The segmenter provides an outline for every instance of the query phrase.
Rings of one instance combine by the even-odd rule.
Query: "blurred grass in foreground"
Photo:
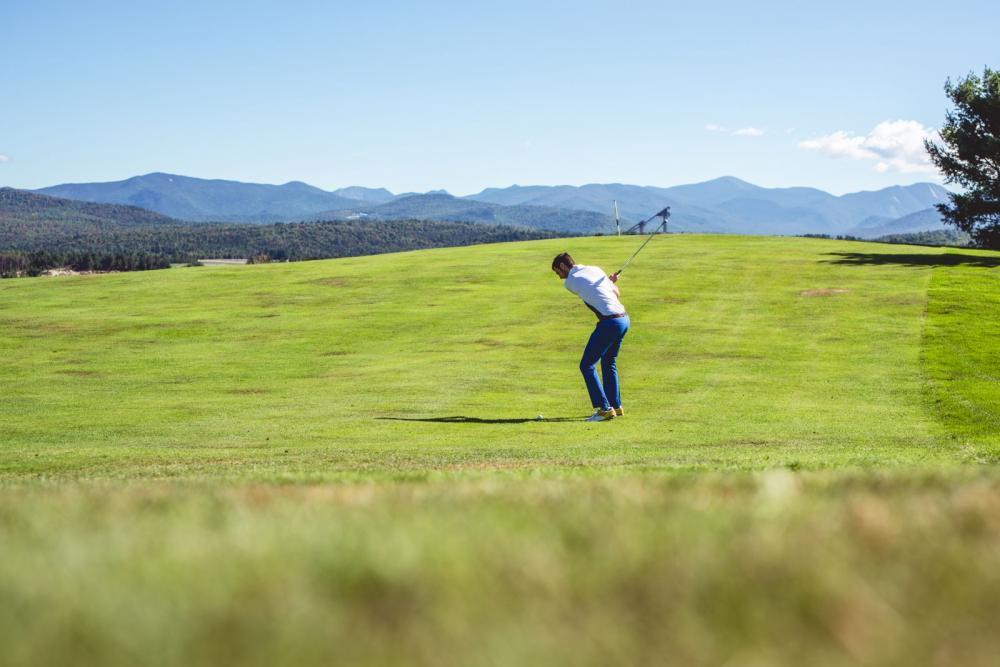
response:
[[[139,485],[98,484],[7,487],[0,511],[0,652],[3,664],[388,664],[683,664],[688,665],[995,664],[1000,638],[995,631],[1000,602],[1000,475],[966,469],[948,472],[699,474],[542,481],[490,480],[424,484],[384,483],[315,486]]]

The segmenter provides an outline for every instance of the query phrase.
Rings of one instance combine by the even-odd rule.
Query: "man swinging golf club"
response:
[[[618,273],[608,276],[599,267],[578,265],[568,253],[563,253],[553,258],[552,269],[563,281],[566,288],[581,298],[586,306],[598,316],[598,322],[586,346],[580,362],[580,368],[595,412],[587,421],[595,422],[609,420],[623,415],[616,361],[623,338],[629,329],[630,322],[624,307],[619,299],[620,293],[617,285]],[[603,383],[598,379],[595,367],[599,360],[601,364]]]

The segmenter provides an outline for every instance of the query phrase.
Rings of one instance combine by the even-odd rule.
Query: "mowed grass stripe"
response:
[[[531,474],[596,474],[603,470],[817,467],[963,460],[923,400],[920,355],[922,320],[933,266],[919,259],[942,251],[803,239],[682,235],[656,238],[626,273],[621,288],[634,323],[620,358],[628,417],[609,424],[533,421],[533,416],[573,419],[590,411],[576,364],[594,320],[547,269],[552,255],[569,248],[580,261],[612,269],[637,246],[636,237],[542,241],[282,265],[183,269],[137,274],[12,281],[0,285],[0,380],[8,390],[1,408],[0,471],[18,478],[132,476],[256,479],[412,478],[496,469]]]
[[[928,383],[929,400],[934,411],[970,456],[980,461],[997,462],[1000,458],[1000,340],[1000,257],[995,253],[958,251],[942,256],[929,290],[928,318],[924,339],[923,361]]]

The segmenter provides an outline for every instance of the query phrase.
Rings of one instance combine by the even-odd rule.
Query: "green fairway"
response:
[[[0,638],[10,663],[347,663],[563,664],[988,664],[1000,647],[988,624],[1000,611],[1000,354],[1000,253],[789,238],[673,235],[654,239],[619,282],[633,324],[619,357],[626,417],[607,423],[585,423],[590,407],[577,364],[595,318],[548,268],[561,250],[610,272],[638,245],[638,237],[565,239],[312,262],[0,281],[0,600]]]
[[[548,270],[549,258],[568,244],[582,260],[611,268],[636,244],[630,237],[538,242],[260,267],[177,269],[163,272],[0,283],[0,371],[6,391],[0,468],[8,477],[231,477],[269,480],[418,476],[459,471],[598,471],[613,468],[749,468],[959,462],[971,457],[950,435],[966,432],[961,420],[941,419],[928,406],[927,377],[921,370],[922,333],[928,308],[936,347],[970,339],[966,330],[948,331],[948,308],[928,303],[928,289],[947,297],[949,284],[975,282],[980,299],[996,301],[997,270],[966,263],[938,265],[927,257],[977,257],[972,253],[792,239],[677,236],[654,242],[622,281],[623,298],[634,319],[621,359],[627,418],[613,424],[566,423],[589,413],[590,406],[576,365],[594,319]],[[958,319],[982,331],[974,360],[989,363],[997,322],[983,302]],[[935,374],[969,362],[930,351]],[[988,393],[967,398],[987,413],[996,408]],[[946,399],[956,388],[935,384]],[[996,265],[996,254],[984,254],[981,262]]]

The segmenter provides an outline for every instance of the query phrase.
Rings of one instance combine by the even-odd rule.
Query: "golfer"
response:
[[[598,322],[585,348],[580,364],[580,368],[595,412],[587,421],[604,421],[623,415],[616,361],[623,338],[629,329],[630,322],[624,307],[619,299],[620,293],[617,284],[618,275],[607,276],[599,267],[578,265],[568,253],[563,253],[553,258],[552,269],[563,280],[566,288],[581,298],[586,306],[598,316]],[[603,383],[599,381],[595,368],[600,359]]]

